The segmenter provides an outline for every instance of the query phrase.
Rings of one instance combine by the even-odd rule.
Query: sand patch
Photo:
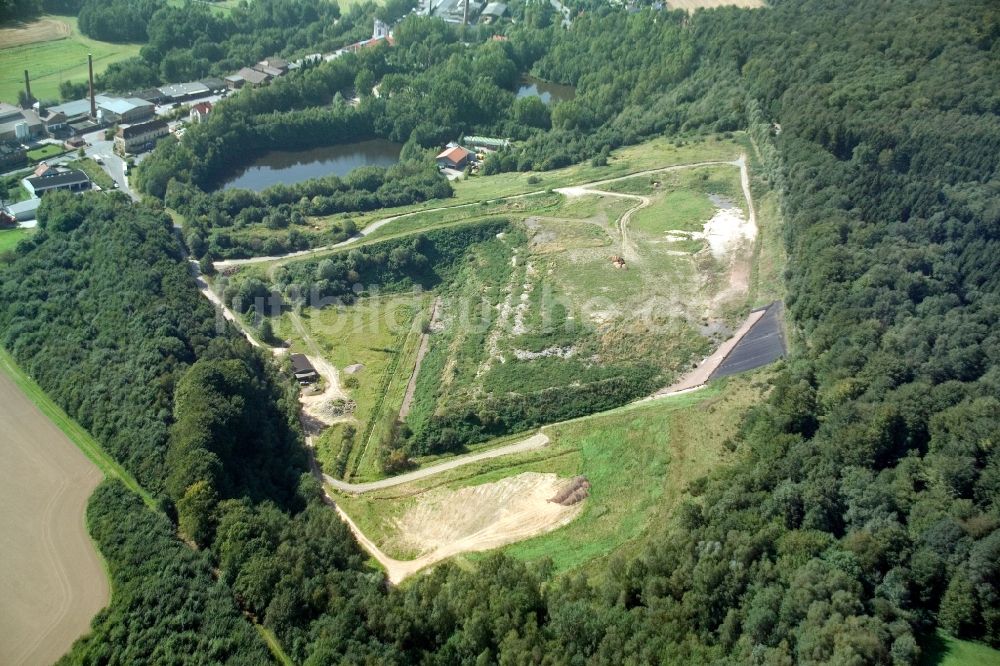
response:
[[[487,550],[550,531],[568,523],[579,513],[582,505],[565,506],[549,501],[570,481],[549,473],[526,472],[500,481],[453,490],[431,491],[397,522],[400,544],[420,551],[421,557],[436,561],[457,553]]]

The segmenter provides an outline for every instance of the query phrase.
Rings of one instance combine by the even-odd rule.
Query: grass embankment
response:
[[[923,642],[920,666],[1000,666],[1000,651],[983,644],[959,639],[939,630]]]
[[[6,229],[0,230],[0,254],[14,250],[17,244],[23,239],[28,237],[33,233],[34,229],[24,229],[16,228],[14,229]]]
[[[39,162],[68,152],[64,147],[51,144],[45,144],[38,148],[27,151],[27,156],[30,161],[35,162]]]
[[[153,497],[138,483],[134,477],[104,451],[92,436],[48,397],[41,387],[18,366],[12,356],[5,350],[0,347],[0,370],[6,373],[35,405],[100,469],[106,478],[118,478],[132,491],[141,496],[143,500],[151,509],[158,510],[157,504]]]
[[[617,553],[631,553],[639,548],[652,527],[665,524],[674,508],[688,492],[689,483],[712,471],[730,456],[724,443],[735,434],[744,412],[762,396],[767,386],[766,371],[725,380],[701,391],[637,404],[543,428],[552,441],[546,448],[528,453],[471,464],[423,481],[357,497],[342,497],[337,500],[366,534],[381,546],[396,542],[395,521],[429,489],[443,486],[453,489],[487,483],[528,471],[556,473],[564,478],[584,474],[593,486],[580,516],[570,524],[553,532],[504,548],[509,553],[527,561],[550,557],[559,573],[582,568],[589,573],[599,572],[598,562]]]
[[[2,178],[3,185],[6,189],[7,193],[3,198],[5,203],[9,204],[27,200],[31,195],[22,184],[21,180],[33,174],[31,169],[24,170],[9,174]]]
[[[293,313],[287,312],[274,321],[276,337],[292,341],[291,352],[318,353],[341,371],[341,385],[358,406],[353,415],[356,435],[344,445],[351,447],[346,468],[350,480],[361,481],[381,478],[378,460],[378,444],[388,433],[398,413],[415,360],[420,334],[416,324],[420,317],[429,314],[431,295],[398,294],[389,296],[363,298],[348,307],[306,308],[298,315],[301,326],[296,324]],[[342,426],[329,429],[316,439],[317,457],[328,474],[337,475],[336,462],[342,443]],[[363,368],[354,374],[344,373],[344,367],[362,363]]]
[[[33,41],[0,49],[0,101],[16,104],[19,92],[24,88],[23,72],[26,68],[30,72],[32,94],[37,98],[47,100],[60,100],[59,87],[61,82],[70,80],[79,82],[86,80],[88,67],[87,54],[93,54],[95,75],[102,73],[111,63],[138,55],[141,44],[115,44],[91,39],[80,34],[76,17],[52,15],[39,20],[46,22],[43,29],[39,29],[37,22],[28,23],[22,27],[8,30],[9,33],[27,32]]]
[[[81,170],[95,183],[105,191],[113,190],[115,186],[115,181],[105,172],[103,168],[90,158],[77,160],[69,164],[68,166]]]

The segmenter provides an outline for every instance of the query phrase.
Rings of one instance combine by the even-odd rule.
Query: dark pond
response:
[[[546,82],[531,76],[526,75],[521,78],[516,95],[519,98],[532,96],[539,97],[544,104],[550,104],[560,101],[572,100],[575,95],[575,91],[574,87]]]
[[[323,147],[300,151],[273,151],[264,155],[232,177],[223,185],[223,189],[239,188],[259,191],[280,183],[290,185],[314,178],[332,175],[343,176],[357,168],[365,166],[390,166],[398,162],[402,145],[380,139]]]

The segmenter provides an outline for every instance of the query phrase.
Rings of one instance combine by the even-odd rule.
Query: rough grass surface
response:
[[[922,646],[921,666],[1000,666],[1000,651],[983,644],[957,639],[940,630],[935,634],[929,637]]]
[[[16,104],[19,91],[23,89],[23,70],[29,69],[32,93],[37,99],[59,100],[59,84],[66,80],[82,81],[87,79],[87,53],[93,54],[95,75],[103,72],[111,63],[139,54],[140,44],[114,44],[91,39],[79,33],[76,17],[52,15],[42,19],[63,24],[69,35],[48,31],[43,33],[53,38],[14,46],[5,41],[0,41],[3,46],[0,50],[0,101]],[[29,26],[13,30],[35,30]]]
[[[17,229],[6,229],[0,230],[0,254],[14,250],[18,242],[23,239],[29,237],[33,230],[15,228]]]
[[[629,406],[545,428],[553,441],[544,449],[505,458],[492,459],[453,470],[436,477],[363,496],[337,498],[341,505],[371,539],[381,546],[401,543],[398,522],[415,504],[422,493],[437,488],[456,489],[485,484],[527,472],[554,473],[566,479],[582,474],[591,482],[590,497],[583,502],[581,514],[573,522],[551,533],[506,547],[506,552],[528,561],[551,557],[558,572],[584,568],[589,574],[601,571],[601,561],[617,553],[631,552],[640,546],[653,525],[662,525],[687,493],[691,482],[712,471],[731,456],[724,443],[735,434],[744,412],[761,397],[768,387],[766,371],[729,379],[702,391]]]

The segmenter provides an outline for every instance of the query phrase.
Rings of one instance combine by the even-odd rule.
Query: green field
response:
[[[650,526],[664,524],[679,501],[688,495],[688,484],[730,459],[724,444],[734,434],[746,409],[760,399],[767,386],[767,371],[724,381],[699,392],[643,403],[545,428],[552,441],[546,449],[469,465],[420,482],[356,497],[338,497],[338,501],[367,535],[393,556],[404,557],[414,553],[396,547],[395,520],[416,502],[421,492],[440,487],[453,489],[487,483],[528,471],[554,473],[567,478],[581,473],[593,484],[580,516],[561,529],[505,548],[506,552],[529,561],[550,557],[559,572],[582,568],[592,575],[604,568],[598,564],[610,556],[635,551],[648,535]],[[459,558],[474,559],[480,555],[466,555]]]
[[[38,162],[67,152],[66,149],[61,146],[50,144],[46,144],[39,148],[28,151],[27,154],[28,159],[33,162]]]
[[[955,638],[940,630],[922,643],[921,666],[1000,666],[1000,651],[983,644]]]
[[[17,228],[13,229],[6,229],[0,230],[0,254],[13,250],[21,240],[30,236],[34,231],[31,229],[24,229]]]
[[[75,16],[49,16],[66,24],[70,31],[70,36],[53,40],[0,49],[0,101],[16,104],[19,91],[23,89],[23,70],[29,69],[32,93],[37,98],[47,100],[59,100],[59,84],[64,81],[85,81],[87,77],[87,53],[93,54],[95,75],[104,71],[111,63],[138,55],[141,44],[115,44],[94,40],[80,34]]]
[[[368,480],[381,476],[378,461],[378,448],[399,411],[415,358],[419,335],[416,324],[421,315],[426,316],[430,306],[430,295],[403,295],[368,297],[346,307],[330,306],[322,309],[306,308],[300,313],[288,311],[274,321],[276,337],[292,341],[291,351],[321,356],[341,370],[341,382],[349,396],[358,405],[349,423],[357,430],[347,460],[347,476],[353,480]],[[336,475],[335,463],[341,447],[343,426],[337,425],[323,433],[317,440],[317,456],[327,474]],[[353,374],[344,374],[344,367],[362,363],[364,368]]]

